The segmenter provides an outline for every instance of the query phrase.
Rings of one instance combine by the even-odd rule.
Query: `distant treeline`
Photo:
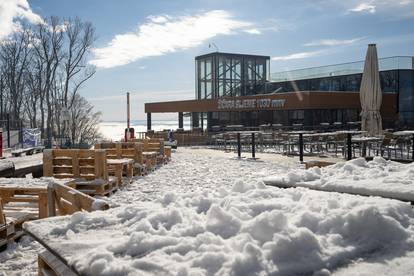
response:
[[[78,18],[72,19],[63,19],[56,17],[51,17],[36,25],[23,25],[9,37],[0,41],[0,120],[4,120],[8,112],[15,127],[22,122],[24,126],[41,129],[43,138],[50,142],[55,137],[67,137],[71,144],[91,143],[97,138],[100,113],[93,110],[93,106],[84,98],[78,94],[80,87],[95,74],[95,68],[86,62],[95,40],[95,30],[91,23],[82,21]]]

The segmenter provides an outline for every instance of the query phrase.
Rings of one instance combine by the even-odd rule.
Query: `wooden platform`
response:
[[[108,204],[101,202],[97,204],[95,199],[70,187],[71,183],[63,184],[40,179],[36,181],[36,185],[33,185],[33,179],[15,179],[16,185],[9,179],[6,181],[0,181],[0,247],[4,248],[9,242],[14,241],[21,237],[24,233],[21,227],[25,222],[44,218],[57,215],[64,215],[71,214],[78,211],[92,211],[96,209],[104,210],[109,208]],[[28,185],[23,185],[25,181]]]
[[[44,176],[53,177],[59,179],[64,179],[69,178],[74,179],[73,184],[76,189],[78,189],[86,194],[94,196],[94,195],[105,196],[112,194],[118,187],[117,183],[118,179],[114,177],[110,177],[108,173],[107,160],[105,150],[89,150],[67,149],[58,149],[54,150],[45,150],[43,156],[43,166]]]
[[[38,275],[41,276],[74,276],[79,275],[69,268],[69,266],[60,259],[48,251],[46,250],[38,254]]]

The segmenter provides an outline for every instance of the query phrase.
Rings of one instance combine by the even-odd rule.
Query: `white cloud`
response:
[[[323,39],[312,41],[308,43],[304,44],[304,46],[333,46],[350,45],[363,39],[364,38],[355,38],[353,39],[346,39],[342,40],[336,39]]]
[[[412,12],[414,9],[414,0],[360,0],[356,1],[340,1],[343,3],[350,3],[350,7],[347,12],[358,13],[369,13],[373,14],[378,13],[387,13],[393,17],[410,17],[414,14]]]
[[[311,51],[307,52],[301,52],[287,55],[283,56],[280,56],[272,57],[273,62],[274,61],[285,61],[287,60],[302,59],[317,56],[321,54],[321,51]]]
[[[372,14],[376,12],[376,6],[370,3],[363,2],[363,3],[358,4],[356,7],[349,9],[349,11],[354,12],[365,12],[372,13]]]
[[[115,36],[107,46],[93,50],[94,56],[91,62],[92,64],[102,68],[109,68],[124,65],[146,57],[158,56],[173,52],[198,46],[204,42],[218,35],[228,35],[233,34],[237,30],[252,29],[253,25],[252,23],[235,19],[229,12],[221,10],[215,10],[195,15],[191,15],[174,18],[166,15],[149,17],[147,22],[139,26],[136,32],[121,34]]]
[[[0,0],[0,40],[3,39],[11,34],[16,31],[19,30],[20,26],[19,20],[26,20],[31,23],[37,23],[42,22],[41,17],[32,11],[27,0]]]
[[[258,35],[262,33],[259,29],[255,28],[251,28],[253,29],[247,29],[243,31],[250,34],[254,34]]]

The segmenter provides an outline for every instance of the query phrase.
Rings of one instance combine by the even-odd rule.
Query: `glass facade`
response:
[[[269,57],[220,53],[213,53],[202,56],[196,57],[196,99],[213,99],[221,97],[232,97],[263,94],[271,94],[298,91],[355,92],[360,91],[364,61],[318,67],[269,74]],[[286,126],[294,124],[313,125],[318,125],[322,122],[332,123],[337,122],[343,123],[360,120],[358,109],[328,109],[314,110],[303,109],[301,110],[267,110],[243,112],[209,112],[206,116],[209,121],[208,125],[234,125],[257,126],[261,124],[281,124]],[[383,121],[384,127],[393,127],[396,123],[402,126],[414,126],[414,57],[392,57],[379,59],[380,79],[383,93],[397,94],[396,100],[398,123],[395,118]]]
[[[264,56],[245,55],[221,53],[218,52],[196,57],[196,99],[212,99],[227,96],[231,97],[249,95],[253,95],[261,93],[265,91],[264,84],[268,81],[269,63],[270,57]]]
[[[359,91],[362,78],[362,73],[357,73],[359,74],[345,75],[332,77],[328,77],[309,79],[295,80],[279,82],[268,82],[265,86],[265,93],[291,92],[296,91]],[[381,88],[384,93],[397,93],[399,90],[398,83],[400,70],[391,70],[389,71],[381,71],[380,74]]]
[[[355,109],[310,109],[308,110],[266,110],[242,112],[211,112],[211,115],[209,119],[211,126],[241,125],[249,127],[250,126],[258,126],[264,124],[279,124],[283,126],[290,126],[294,124],[302,124],[308,126],[317,126],[321,123],[327,123],[342,122],[342,123],[358,121],[359,119],[359,110]]]
[[[280,72],[271,73],[270,77],[270,81],[275,82],[279,82],[295,80],[329,77],[346,75],[359,74],[363,72],[364,65],[364,61],[357,61],[359,62],[354,62],[332,65],[308,68],[296,70]],[[388,57],[379,59],[379,71],[402,70],[410,70],[414,69],[414,57],[408,56],[397,56],[393,57]]]

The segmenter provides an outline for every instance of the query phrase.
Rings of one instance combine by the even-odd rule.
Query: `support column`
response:
[[[147,131],[150,131],[151,129],[151,113],[147,113]]]
[[[178,114],[178,127],[182,129],[183,127],[183,114],[184,113],[180,112]]]
[[[201,121],[201,128],[204,133],[204,113],[202,112],[200,113]]]
[[[192,115],[192,128],[198,128],[199,126],[199,113],[197,112],[193,112]]]
[[[211,131],[212,127],[212,112],[207,112],[207,131]]]

